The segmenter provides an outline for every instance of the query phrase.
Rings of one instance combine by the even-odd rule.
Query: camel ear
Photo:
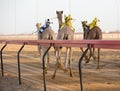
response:
[[[66,15],[63,16],[66,18]]]
[[[65,21],[67,18],[67,16],[65,14],[64,17]]]
[[[63,11],[60,12],[63,14]]]
[[[56,11],[56,14],[58,14],[58,11]]]
[[[81,23],[87,23],[87,21],[81,21]]]

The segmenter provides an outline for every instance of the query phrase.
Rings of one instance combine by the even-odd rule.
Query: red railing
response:
[[[41,41],[37,40],[0,40],[0,43],[5,43],[6,42],[8,44],[21,44],[25,43],[27,45],[36,45],[49,46],[51,44],[55,46],[59,46],[70,47],[86,47],[87,43],[88,44],[94,45],[92,47],[98,48],[113,49],[120,49],[120,40],[39,40]]]
[[[56,46],[71,47],[84,47],[86,48],[85,52],[81,55],[79,62],[79,70],[80,80],[80,84],[81,90],[79,91],[83,91],[82,80],[81,64],[83,58],[86,54],[89,48],[93,47],[96,48],[114,49],[120,49],[120,40],[0,40],[0,43],[5,45],[3,45],[3,48],[2,46],[0,53],[1,51],[0,55],[1,53],[1,64],[2,76],[4,76],[3,68],[3,64],[2,53],[3,49],[8,45],[6,44],[22,44],[22,45],[18,52],[18,72],[19,80],[19,84],[21,84],[21,79],[20,64],[20,56],[19,58],[20,53],[25,45],[35,45],[48,46],[48,50],[45,53],[43,57],[43,71],[44,87],[44,91],[46,91],[46,83],[44,69],[45,69],[44,66],[44,58],[46,54],[49,50],[51,47],[52,46]]]

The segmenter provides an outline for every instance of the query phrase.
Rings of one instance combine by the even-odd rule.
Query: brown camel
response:
[[[55,34],[53,30],[52,30],[50,26],[48,27],[41,33],[39,31],[41,27],[41,25],[42,24],[38,23],[36,25],[38,33],[38,40],[53,40],[55,38]],[[41,58],[41,61],[42,61],[43,54],[48,48],[49,47],[39,46],[38,45],[38,50],[40,54]],[[49,53],[48,53],[45,58],[45,68],[47,68],[47,65],[49,61]],[[43,52],[42,53],[42,51],[43,51]],[[41,63],[42,63],[43,62],[41,62]],[[47,73],[47,70],[46,71]]]
[[[63,11],[56,11],[57,16],[59,25],[58,35],[57,36],[57,40],[73,40],[74,36],[74,30],[73,30],[67,25],[65,25],[65,26],[61,28],[62,24],[63,24],[62,19],[62,17]],[[64,63],[65,67],[64,71],[67,71],[68,65],[69,62],[70,75],[72,78],[72,71],[70,63],[71,63],[72,57],[72,51],[71,47],[67,47],[66,50],[65,62]],[[57,64],[57,65],[54,73],[52,78],[55,78],[56,72],[58,68],[62,68],[63,70],[63,66],[61,62],[61,51],[62,47],[57,47],[56,50],[56,54],[57,58],[56,56]],[[71,20],[70,18],[67,22],[71,21]]]
[[[90,30],[88,26],[87,25],[87,21],[82,21],[82,25],[84,32],[83,38],[86,39],[98,39],[98,40],[102,39],[102,33],[101,29],[97,26],[95,26]],[[93,51],[90,47],[90,55],[87,61],[85,62],[88,63],[89,63],[91,57],[93,57],[94,60],[96,60],[96,57],[94,55],[95,48],[93,48]],[[97,69],[99,69],[99,65],[100,55],[100,48],[98,48],[98,58]]]

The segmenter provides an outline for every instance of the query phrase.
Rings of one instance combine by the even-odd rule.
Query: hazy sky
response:
[[[73,21],[73,25],[76,30],[76,32],[82,32],[81,21],[86,20],[87,20],[89,24],[94,18],[95,17],[99,18],[100,22],[99,21],[99,25],[103,31],[116,31],[118,28],[120,32],[120,0],[0,0],[0,34],[18,34],[31,33],[34,31],[36,31],[36,27],[35,26],[36,22],[41,22],[43,25],[46,18],[50,18],[53,23],[51,26],[54,31],[57,32],[58,28],[58,22],[56,18],[53,17],[56,17],[56,10],[63,10],[64,12],[63,16],[64,15],[68,15],[70,12],[73,18],[77,20]],[[71,5],[70,3],[71,1]]]

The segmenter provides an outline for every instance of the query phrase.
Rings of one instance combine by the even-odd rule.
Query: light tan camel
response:
[[[52,30],[50,26],[48,27],[41,33],[39,31],[41,27],[41,25],[42,24],[38,23],[36,25],[38,33],[38,40],[53,40],[55,38],[55,34],[53,30]],[[49,47],[42,46],[38,46],[38,50],[40,54],[41,58],[41,61],[42,61],[43,54],[48,48]],[[45,58],[45,62],[46,74],[47,72],[47,67],[49,60],[49,53],[48,53]],[[42,51],[43,51],[43,52],[42,53]],[[42,63],[43,62],[41,62],[41,63]]]
[[[58,35],[57,36],[57,40],[73,40],[74,36],[74,30],[73,30],[67,25],[66,25],[61,28],[62,24],[63,24],[62,19],[62,17],[63,11],[56,11],[57,16],[59,25]],[[69,63],[70,75],[72,78],[72,71],[71,67],[70,63],[71,65],[72,55],[72,51],[71,47],[67,47],[66,50],[65,60],[64,65],[65,66],[64,71],[67,71],[68,65]],[[63,68],[63,66],[61,62],[61,51],[62,47],[57,47],[56,50],[56,57],[57,63],[55,71],[52,78],[55,78],[56,72],[58,68]],[[70,20],[69,18],[67,22],[71,22],[71,18]]]
[[[84,36],[83,34],[84,39],[93,39],[97,40],[98,38],[98,40],[102,39],[102,30],[97,26],[95,26],[90,30],[88,26],[87,25],[87,21],[82,21],[82,25],[84,32]],[[85,62],[88,63],[89,62],[91,57],[93,57],[94,60],[96,60],[96,57],[94,55],[95,48],[94,47],[92,51],[92,48],[90,48],[90,55],[87,61]],[[98,59],[97,64],[97,69],[99,69],[100,53],[100,48],[98,48],[98,56],[97,61]]]

